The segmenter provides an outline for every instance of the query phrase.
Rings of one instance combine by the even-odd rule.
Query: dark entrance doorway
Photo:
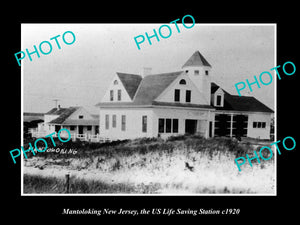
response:
[[[224,114],[217,114],[215,117],[215,136],[230,136],[230,115]]]
[[[78,129],[78,134],[83,134],[83,126],[79,126]]]
[[[55,125],[55,132],[58,133],[58,132],[61,128],[61,126],[57,125]]]
[[[188,134],[195,134],[197,129],[197,120],[193,120],[187,119],[185,121],[185,133]]]
[[[247,135],[248,120],[248,116],[246,115],[234,115],[233,118],[233,136],[240,137],[246,137]]]
[[[242,137],[243,137],[247,136],[248,116],[246,115],[232,115],[232,131],[231,128],[231,115],[229,114],[217,114],[215,117],[215,136]]]
[[[211,120],[209,123],[209,137],[212,137],[213,136],[212,131],[213,131],[212,126],[213,125]]]

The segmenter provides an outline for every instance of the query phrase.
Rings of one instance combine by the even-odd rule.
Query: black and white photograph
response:
[[[13,222],[17,220],[24,224],[35,224],[43,222],[62,224],[77,224],[81,222],[97,224],[108,223],[147,222],[172,223],[173,218],[179,225],[181,220],[186,224],[220,223],[225,224],[249,221],[265,224],[270,224],[282,218],[296,219],[299,209],[291,203],[297,198],[298,176],[298,165],[297,136],[298,132],[297,41],[297,7],[291,3],[269,3],[189,2],[166,4],[168,8],[154,2],[140,2],[134,5],[127,2],[113,2],[113,6],[97,2],[19,3],[4,7],[2,36],[6,40],[2,44],[3,66],[1,105],[2,109],[2,166],[4,194],[3,206],[3,220]]]
[[[200,23],[190,16],[182,15],[177,23],[67,23],[21,23],[21,51],[16,55],[16,66],[21,65],[21,88],[22,145],[27,154],[12,152],[12,159],[21,157],[21,196],[71,196],[75,195],[116,196],[122,195],[135,196],[277,196],[277,152],[274,144],[276,140],[276,109],[277,83],[276,65],[277,27],[275,23]],[[288,75],[292,73],[294,64],[282,62],[280,71],[283,77],[282,66]],[[286,139],[286,146],[292,149],[292,140]]]

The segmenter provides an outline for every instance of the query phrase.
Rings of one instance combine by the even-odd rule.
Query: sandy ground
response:
[[[192,172],[186,169],[184,165],[184,161],[180,158],[176,159],[172,159],[172,165],[168,167],[155,169],[135,167],[113,171],[103,171],[99,169],[91,167],[84,169],[75,169],[70,166],[60,165],[56,165],[52,163],[47,162],[43,159],[36,157],[24,162],[23,174],[38,175],[46,177],[54,177],[64,179],[66,174],[70,174],[71,179],[76,178],[101,181],[107,184],[116,184],[120,183],[134,185],[144,185],[159,184],[162,188],[158,193],[169,194],[184,194],[201,193],[213,190],[216,193],[223,193],[227,191],[230,193],[246,193],[269,194],[275,194],[275,182],[274,163],[265,164],[262,170],[259,165],[245,167],[242,172],[238,172],[235,165],[230,164],[220,165],[216,163],[207,164],[207,161],[200,162],[198,167]]]

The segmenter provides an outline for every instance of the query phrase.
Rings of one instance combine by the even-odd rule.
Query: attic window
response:
[[[214,106],[221,107],[223,107],[224,101],[223,103],[224,99],[224,96],[221,94],[216,94],[214,98]]]
[[[194,70],[194,75],[199,75],[199,70]]]
[[[205,75],[209,75],[209,71],[207,70],[205,70]]]
[[[185,79],[181,79],[179,82],[179,84],[184,85],[186,85],[186,80]]]
[[[222,95],[221,97],[221,95],[217,95],[216,104],[217,106],[221,106]]]
[[[79,115],[78,117],[79,119],[83,119],[83,115]]]
[[[118,83],[118,81],[116,79],[114,82],[114,85],[117,85]]]

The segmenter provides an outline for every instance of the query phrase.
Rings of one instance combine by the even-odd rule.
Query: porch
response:
[[[71,137],[73,141],[80,140],[80,141],[95,142],[108,142],[112,141],[108,138],[106,138],[100,137],[100,134],[90,134],[84,133],[86,134],[81,134],[73,132],[69,132],[71,133]],[[32,137],[39,138],[43,138],[48,135],[49,135],[49,133],[44,131],[40,131],[36,128],[31,128],[30,131]],[[68,134],[65,132],[61,132],[60,135],[60,137],[64,138],[68,138]],[[57,137],[57,132],[53,135],[51,136],[56,137]]]

